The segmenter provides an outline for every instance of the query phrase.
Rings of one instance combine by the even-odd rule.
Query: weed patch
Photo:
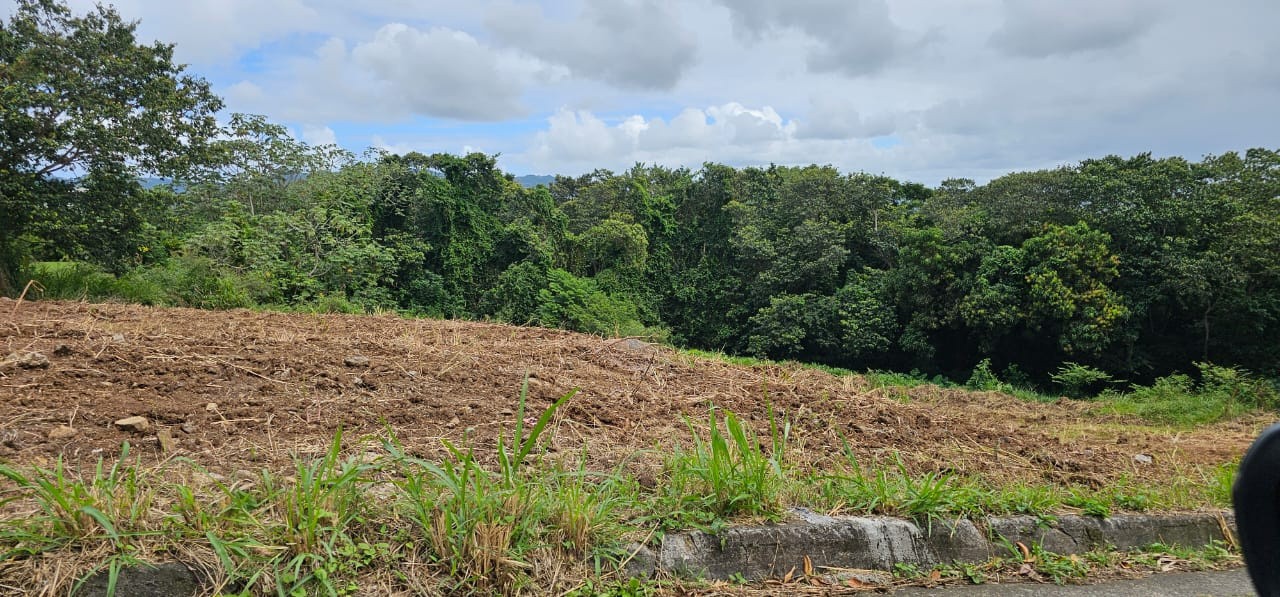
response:
[[[688,451],[677,447],[667,461],[664,488],[653,498],[664,527],[669,528],[691,525],[713,530],[727,518],[737,516],[762,516],[773,520],[781,515],[782,507],[781,495],[787,479],[787,472],[783,462],[791,425],[786,421],[779,422],[771,408],[769,412],[770,430],[769,445],[762,445],[758,437],[733,412],[725,411],[718,417],[714,407],[708,415],[705,438],[691,421],[686,421],[694,445]]]
[[[1271,382],[1257,378],[1238,368],[1222,367],[1199,362],[1200,378],[1198,382],[1183,373],[1160,378],[1150,386],[1133,386],[1128,392],[1120,393],[1112,391],[1105,392],[1097,399],[1105,404],[1102,412],[1137,416],[1151,421],[1187,427],[1236,418],[1258,409],[1274,409],[1280,406],[1280,393]]]

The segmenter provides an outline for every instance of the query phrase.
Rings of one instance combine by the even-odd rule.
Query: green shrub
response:
[[[1099,397],[1110,403],[1108,409],[1115,413],[1136,415],[1155,422],[1183,425],[1194,425],[1235,418],[1249,411],[1261,408],[1276,408],[1280,403],[1280,397],[1272,384],[1238,368],[1216,366],[1208,363],[1198,363],[1202,377],[1198,384],[1190,375],[1176,374],[1157,379],[1151,386],[1133,386],[1127,393],[1105,392]]]
[[[1280,394],[1271,382],[1255,377],[1245,370],[1235,367],[1224,367],[1202,362],[1196,363],[1201,375],[1202,392],[1221,395],[1225,402],[1232,405],[1240,405],[1252,408],[1275,408],[1280,405]]]
[[[95,266],[80,262],[37,262],[32,264],[24,277],[37,281],[44,289],[42,296],[47,298],[77,300],[100,297],[104,292],[109,292],[110,282],[114,278]]]
[[[992,365],[989,358],[983,358],[974,368],[965,386],[971,389],[985,391],[1004,391],[1004,385],[994,373],[992,370]]]
[[[1020,389],[1031,390],[1036,387],[1030,375],[1025,372],[1015,363],[1009,363],[1001,373],[1000,378],[1009,386]]]
[[[780,513],[782,492],[787,475],[782,461],[790,434],[790,424],[785,420],[779,423],[770,408],[770,445],[762,445],[757,435],[732,412],[725,410],[720,418],[713,408],[708,417],[705,439],[691,421],[687,421],[693,442],[692,450],[685,451],[677,447],[666,463],[666,479],[657,509],[666,511],[659,515],[667,527],[708,526],[713,530],[725,520],[736,515],[761,515],[773,517]]]
[[[918,370],[913,370],[907,373],[896,372],[883,370],[869,370],[862,375],[876,387],[885,387],[892,386],[910,388],[926,385],[936,385],[940,387],[954,387],[953,383],[939,376],[931,378]]]
[[[209,258],[194,256],[181,256],[156,266],[139,270],[136,276],[149,283],[167,289],[166,302],[172,305],[211,309],[247,308],[256,305],[255,295],[262,296],[264,289],[255,286],[248,278],[222,270]]]
[[[1061,387],[1064,395],[1074,398],[1084,398],[1091,394],[1100,385],[1112,381],[1112,376],[1106,372],[1078,363],[1069,362],[1063,364],[1050,378]]]
[[[548,272],[548,287],[539,291],[538,321],[541,325],[566,329],[610,337],[648,335],[649,330],[639,320],[634,304],[607,294],[599,289],[591,278],[579,278],[564,270],[554,269]]]
[[[135,270],[118,277],[114,287],[114,294],[116,298],[125,302],[149,305],[169,305],[167,293],[164,287],[142,275],[139,270]]]
[[[117,300],[145,304],[160,304],[164,302],[164,288],[132,272],[118,278],[95,265],[82,262],[38,262],[31,265],[25,277],[38,281],[44,289],[41,296],[45,298],[71,300]]]
[[[512,265],[501,273],[493,287],[484,293],[481,300],[482,312],[499,320],[518,325],[524,325],[537,321],[539,315],[540,293],[548,288],[549,280],[545,267],[531,261],[523,261]]]
[[[322,293],[304,305],[302,308],[313,313],[332,313],[355,314],[365,313],[367,309],[342,294],[326,294]]]

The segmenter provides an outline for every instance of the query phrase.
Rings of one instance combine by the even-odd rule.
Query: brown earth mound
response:
[[[897,452],[912,470],[944,470],[1002,478],[1100,484],[1119,477],[1154,479],[1237,459],[1264,422],[1260,417],[1178,432],[1092,415],[1090,403],[1031,404],[998,394],[978,394],[934,387],[875,389],[860,376],[838,377],[792,365],[742,367],[690,356],[634,339],[610,339],[545,329],[459,321],[408,320],[397,317],[206,311],[108,304],[0,301],[0,357],[12,355],[0,368],[0,461],[47,465],[58,457],[80,467],[118,453],[125,440],[146,460],[182,455],[216,471],[290,467],[292,455],[321,453],[340,425],[349,439],[391,430],[410,453],[439,457],[443,439],[473,445],[482,458],[491,453],[499,431],[514,427],[517,394],[527,373],[532,416],[572,388],[581,389],[556,416],[548,445],[551,452],[575,456],[585,451],[592,467],[608,467],[628,459],[643,471],[661,461],[663,451],[690,438],[686,417],[702,429],[711,405],[735,412],[767,435],[769,405],[792,423],[793,458],[818,466],[840,456],[845,439],[862,462],[882,462]],[[134,415],[147,418],[147,429],[125,428],[115,422]],[[172,437],[167,454],[159,438]]]

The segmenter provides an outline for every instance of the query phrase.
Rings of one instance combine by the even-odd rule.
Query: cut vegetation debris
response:
[[[258,594],[463,591],[488,593],[629,590],[604,574],[630,559],[626,541],[646,542],[677,528],[716,529],[733,520],[775,519],[796,504],[832,513],[878,513],[928,520],[980,513],[1080,513],[1103,516],[1118,511],[1225,507],[1235,463],[1271,414],[1243,410],[1233,419],[1193,428],[1155,425],[1103,403],[1068,400],[1047,403],[928,385],[897,387],[790,365],[740,365],[689,355],[641,341],[481,323],[359,316],[207,311],[61,302],[8,304],[0,328],[3,354],[47,354],[48,367],[9,369],[0,374],[0,517],[0,579],[39,580],[57,594],[99,569],[111,574],[134,561],[180,560],[197,563],[206,586]],[[137,416],[148,425],[120,425]]]

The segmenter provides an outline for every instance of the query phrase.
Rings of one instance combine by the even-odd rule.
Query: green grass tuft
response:
[[[1276,409],[1280,404],[1280,393],[1272,382],[1257,378],[1242,369],[1199,363],[1201,378],[1199,382],[1184,374],[1176,374],[1158,379],[1150,386],[1134,386],[1126,393],[1108,391],[1099,396],[1098,400],[1106,405],[1102,412],[1137,416],[1150,421],[1187,427],[1237,418],[1259,409]]]

